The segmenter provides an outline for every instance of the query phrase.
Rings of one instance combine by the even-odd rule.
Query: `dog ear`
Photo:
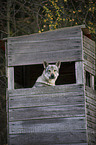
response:
[[[56,64],[57,67],[60,68],[61,62],[59,60]]]
[[[43,63],[44,68],[45,68],[49,65],[48,64],[45,60]]]

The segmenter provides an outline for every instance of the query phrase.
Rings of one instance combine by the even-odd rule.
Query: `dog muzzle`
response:
[[[55,79],[55,75],[52,73],[50,77],[50,79]]]

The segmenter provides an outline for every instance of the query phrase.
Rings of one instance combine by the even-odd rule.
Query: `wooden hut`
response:
[[[44,32],[25,36],[13,37],[8,38],[6,48],[7,72],[8,81],[7,98],[7,115],[8,145],[68,145],[66,144],[75,145],[96,145],[96,94],[94,84],[94,77],[96,73],[95,64],[95,42],[90,39],[90,35],[88,29],[81,25],[80,26],[68,27],[52,31]],[[32,88],[37,78],[41,74],[43,70],[43,66],[42,64],[44,60],[50,63],[54,63],[61,60],[60,74],[55,86],[42,87],[38,88]]]

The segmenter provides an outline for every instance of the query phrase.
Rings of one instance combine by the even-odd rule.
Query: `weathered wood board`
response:
[[[52,31],[45,32],[38,34],[29,35],[25,36],[11,38],[8,38],[8,66],[24,65],[37,64],[43,64],[41,63],[45,60],[49,62],[55,62],[59,60],[63,62],[74,61],[78,61],[82,59],[82,51],[81,32],[81,26],[77,26],[69,28],[64,28]]]
[[[73,85],[66,85],[51,87],[46,87],[25,89],[9,90],[8,92],[9,112],[8,110],[9,118],[9,144],[12,145],[35,145],[39,144],[41,145],[70,144],[76,144],[87,145],[86,126],[85,110],[84,87],[83,85],[71,84]]]
[[[89,144],[95,145],[96,143],[96,91],[91,88],[87,86],[86,86],[85,90],[86,102],[86,107],[87,121],[87,126],[88,136]]]
[[[95,42],[88,38],[89,37],[83,36],[83,53],[84,65],[84,69],[89,72],[93,75],[95,76],[96,72],[96,68],[95,63],[96,59],[95,50]]]

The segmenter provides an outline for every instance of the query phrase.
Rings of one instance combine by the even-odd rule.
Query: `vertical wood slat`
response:
[[[7,73],[8,76],[8,90],[10,90],[14,89],[14,67],[8,67],[7,70],[8,75]]]
[[[81,61],[79,62],[75,62],[75,67],[76,79],[76,83],[79,84],[83,84],[84,83],[84,79],[82,78],[84,78],[83,73],[83,62]]]

